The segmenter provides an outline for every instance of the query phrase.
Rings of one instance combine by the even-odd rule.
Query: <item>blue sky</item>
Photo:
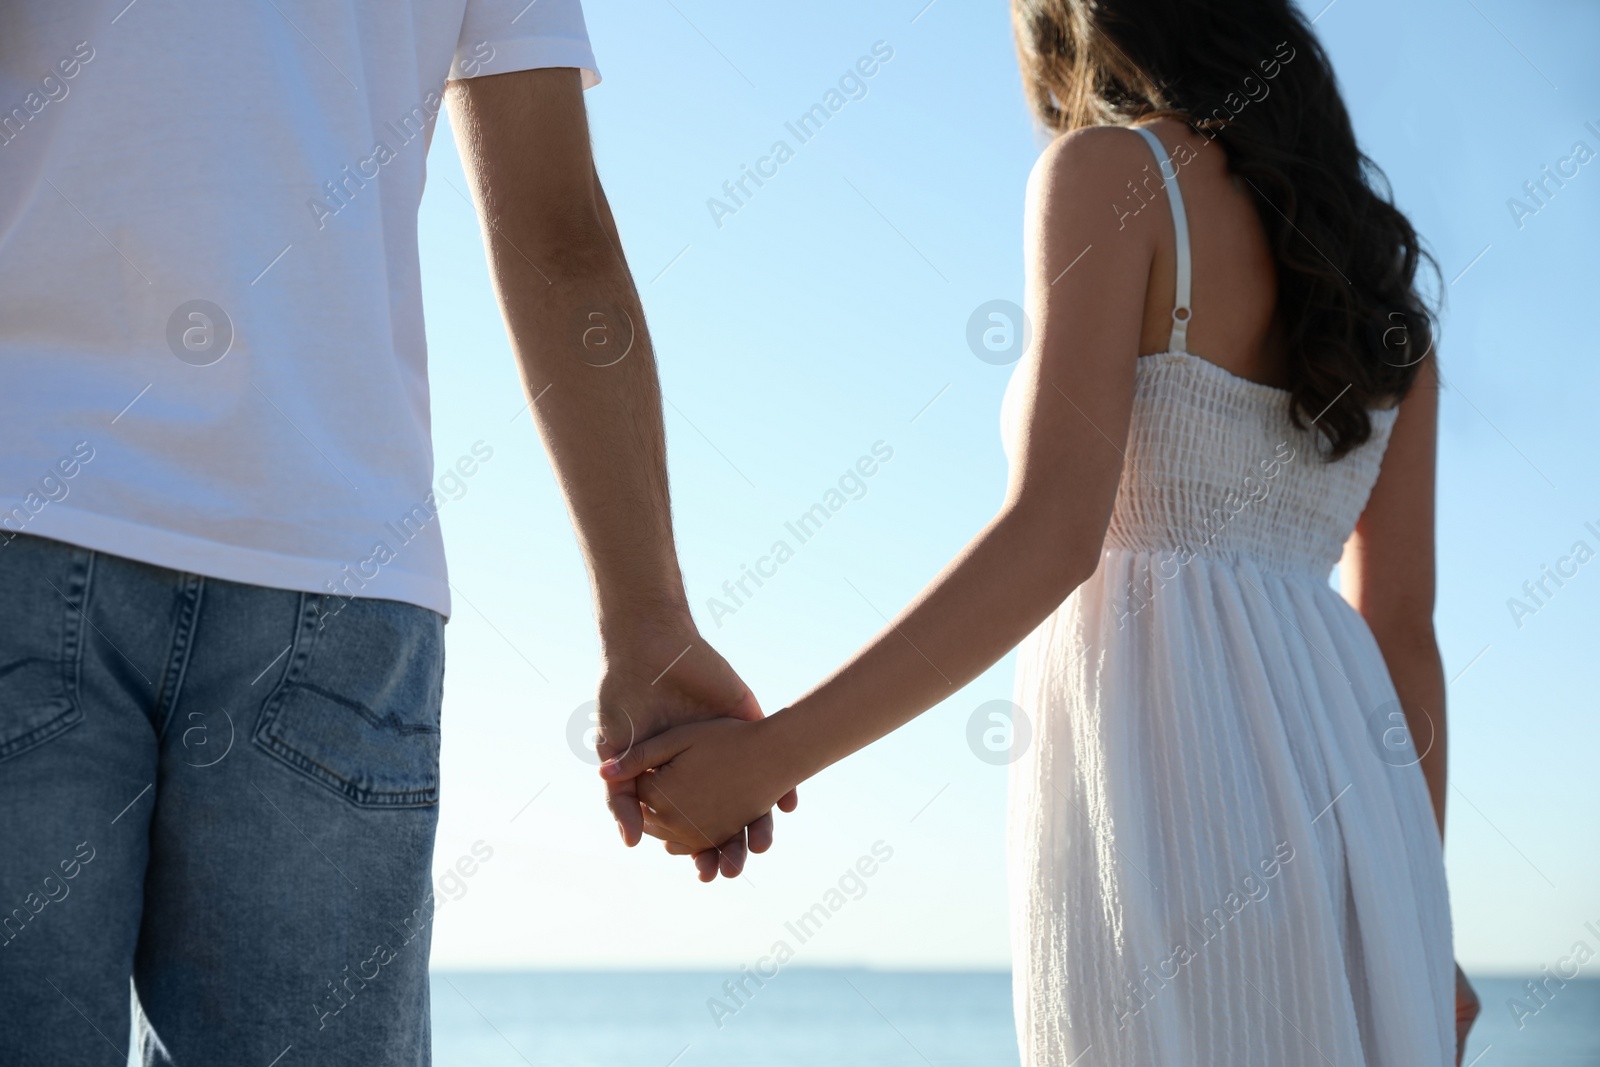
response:
[[[997,408],[1010,369],[976,360],[964,341],[968,315],[988,299],[1020,299],[1022,187],[1041,144],[1023,105],[1005,4],[954,0],[730,6],[701,0],[589,0],[588,19],[605,82],[587,95],[598,161],[649,316],[662,368],[679,544],[701,628],[775,711],[863,642],[991,516],[1004,487]],[[1533,970],[1562,956],[1600,914],[1600,792],[1593,788],[1600,748],[1593,681],[1600,558],[1584,566],[1519,626],[1506,603],[1581,540],[1600,552],[1600,499],[1590,427],[1600,369],[1592,320],[1600,214],[1600,159],[1586,164],[1532,216],[1507,205],[1582,140],[1600,152],[1600,9],[1577,1],[1515,5],[1508,0],[1335,0],[1315,24],[1332,54],[1360,137],[1440,261],[1449,290],[1440,354],[1447,381],[1441,435],[1439,632],[1450,678],[1453,783],[1447,849],[1460,959],[1476,970]],[[582,565],[514,374],[453,141],[441,119],[420,220],[439,468],[484,442],[494,453],[443,513],[457,608],[448,630],[444,804],[436,864],[441,870],[482,840],[494,853],[471,877],[450,883],[434,935],[436,966],[723,966],[752,961],[878,841],[893,853],[798,963],[1002,968],[1008,965],[1003,843],[1005,770],[975,759],[966,742],[967,719],[982,702],[1011,695],[1010,658],[909,727],[806,784],[799,813],[779,820],[777,847],[740,880],[704,886],[651,843],[630,854],[618,844],[594,772],[567,744],[570,715],[593,694],[598,658]],[[879,441],[894,452],[855,498],[734,614],[714,619],[706,603]],[[802,144],[786,128],[878,46],[877,68],[822,130]],[[706,205],[781,138],[795,150],[730,216]]]

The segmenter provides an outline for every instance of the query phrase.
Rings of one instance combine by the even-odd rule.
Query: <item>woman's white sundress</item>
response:
[[[1175,169],[1155,135],[1138,127],[1161,163],[1178,239],[1178,286],[1171,351],[1140,358],[1124,469],[1098,569],[1019,647],[1015,702],[1033,723],[1033,741],[1012,766],[1008,839],[1016,1018],[1024,1067],[1438,1067],[1454,1063],[1454,973],[1449,908],[1440,841],[1415,750],[1430,740],[1407,738],[1390,676],[1369,627],[1328,581],[1374,484],[1397,411],[1376,410],[1371,440],[1331,465],[1320,458],[1318,433],[1291,425],[1287,392],[1238,377],[1185,351],[1189,298],[1189,241]],[[1010,449],[1018,401],[1012,389],[1003,419]]]

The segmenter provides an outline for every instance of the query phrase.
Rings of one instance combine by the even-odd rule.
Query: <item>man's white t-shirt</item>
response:
[[[409,601],[448,615],[450,602],[434,486],[416,225],[427,150],[447,80],[549,66],[582,68],[586,86],[598,80],[579,0],[75,0],[69,3],[0,3],[0,531],[33,534],[201,575],[279,588]]]

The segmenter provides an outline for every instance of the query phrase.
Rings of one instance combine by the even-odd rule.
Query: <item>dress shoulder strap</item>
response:
[[[1172,314],[1173,325],[1170,342],[1170,351],[1185,352],[1187,327],[1191,317],[1191,273],[1190,244],[1185,207],[1178,183],[1177,168],[1157,136],[1146,127],[1132,126],[1133,130],[1144,138],[1155,155],[1163,182],[1168,194],[1175,231],[1176,265],[1175,305]]]

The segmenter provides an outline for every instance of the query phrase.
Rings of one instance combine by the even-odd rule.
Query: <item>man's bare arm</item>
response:
[[[455,81],[448,96],[459,145],[486,233],[491,274],[536,422],[564,495],[591,579],[605,662],[600,691],[601,753],[608,756],[672,724],[722,715],[755,718],[762,714],[753,695],[723,659],[700,638],[687,605],[671,524],[659,382],[642,309],[593,162],[578,70],[554,67]],[[643,823],[632,788],[612,791],[609,801],[626,843],[637,843]],[[736,873],[744,859],[742,835],[720,855],[723,874]],[[751,847],[761,852],[771,840],[770,815],[751,827]]]
[[[532,410],[569,507],[592,579],[602,637],[623,637],[646,620],[672,625],[688,624],[687,607],[671,529],[659,386],[638,298],[595,177],[578,71],[557,67],[453,82],[450,109],[486,234],[492,277],[529,397],[537,397]]]

